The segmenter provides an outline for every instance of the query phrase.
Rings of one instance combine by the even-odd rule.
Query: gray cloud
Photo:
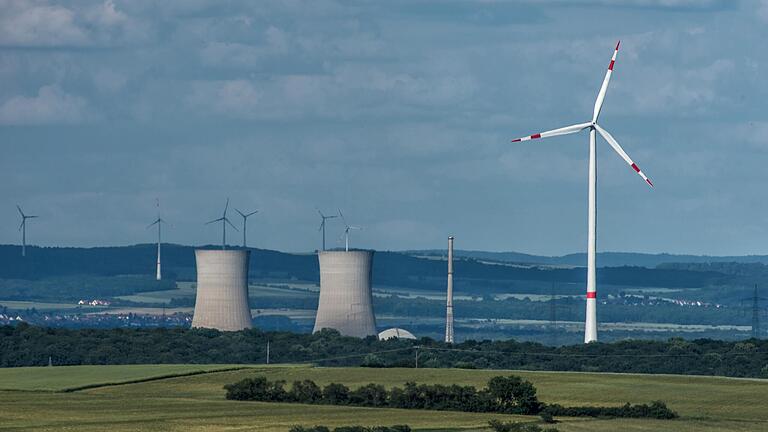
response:
[[[520,145],[508,142],[513,137],[588,119],[616,39],[624,41],[601,120],[658,186],[651,192],[601,140],[599,144],[601,249],[717,253],[765,253],[761,239],[768,231],[759,218],[768,208],[760,199],[766,145],[764,101],[768,96],[764,80],[768,57],[753,42],[767,38],[763,2],[676,1],[490,2],[337,2],[333,0],[273,2],[133,2],[116,0],[72,2],[15,1],[2,3],[0,41],[0,132],[11,147],[0,163],[8,179],[0,187],[8,211],[0,212],[0,242],[17,242],[16,201],[45,216],[30,234],[35,243],[86,245],[151,241],[143,225],[152,217],[154,197],[160,197],[166,217],[174,222],[168,239],[182,243],[216,242],[219,232],[201,223],[217,213],[227,195],[238,205],[263,208],[252,228],[255,245],[287,250],[310,250],[318,246],[315,206],[331,211],[339,206],[365,229],[354,237],[356,246],[376,248],[442,247],[449,232],[457,236],[461,248],[560,253],[584,250],[587,136],[578,135]]]
[[[15,96],[5,101],[0,107],[0,124],[15,125],[58,124],[73,124],[82,123],[94,118],[94,115],[85,99],[79,96],[66,93],[56,85],[47,85],[39,88],[35,96]]]

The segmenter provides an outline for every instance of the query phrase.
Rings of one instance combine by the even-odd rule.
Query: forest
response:
[[[15,326],[0,326],[0,367],[31,366],[55,365],[189,363],[196,364],[266,364],[266,345],[270,343],[270,363],[308,363],[326,366],[406,367],[444,368],[511,369],[668,374],[717,375],[739,377],[768,377],[768,340],[752,339],[736,342],[701,339],[688,341],[675,338],[664,341],[630,340],[611,343],[596,343],[554,347],[532,342],[473,340],[455,344],[447,344],[427,338],[416,340],[378,340],[374,337],[363,339],[340,336],[337,331],[327,329],[314,334],[302,334],[286,332],[266,332],[256,329],[233,332],[223,332],[207,329],[166,328],[106,329],[71,329],[36,327],[22,323]]]

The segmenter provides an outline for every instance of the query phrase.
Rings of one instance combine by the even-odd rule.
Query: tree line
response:
[[[365,407],[433,410],[525,415],[540,415],[549,422],[555,416],[623,417],[636,418],[674,419],[679,416],[661,401],[655,401],[650,404],[632,405],[628,403],[619,407],[564,407],[560,405],[549,405],[539,401],[536,389],[532,383],[518,376],[493,376],[484,388],[479,390],[473,386],[407,383],[402,387],[386,388],[382,385],[372,383],[353,389],[339,383],[331,383],[322,388],[312,380],[294,381],[289,390],[284,389],[285,381],[270,381],[264,376],[244,379],[235,383],[225,385],[227,400],[270,402],[285,402],[311,404],[345,405]]]
[[[417,347],[420,367],[436,368],[451,367],[486,369],[519,369],[567,371],[683,374],[747,377],[768,377],[768,340],[753,339],[737,342],[703,339],[689,341],[680,339],[661,341],[635,340],[553,347],[531,342],[518,342],[514,340],[478,341],[472,340],[451,344],[427,338],[416,340],[378,340],[374,337],[362,339],[341,336],[337,331],[327,329],[314,334],[282,332],[267,332],[257,329],[234,332],[220,332],[212,329],[158,328],[69,329],[31,326],[22,322],[15,326],[0,326],[0,367],[48,365],[49,356],[54,365],[109,364],[261,364],[266,362],[266,344],[270,342],[270,362],[275,363],[311,363],[328,366],[414,367]]]

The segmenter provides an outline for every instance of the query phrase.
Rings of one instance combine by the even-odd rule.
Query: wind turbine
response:
[[[327,216],[322,213],[318,208],[317,210],[322,219],[322,221],[319,228],[319,231],[322,231],[322,250],[325,251],[326,249],[326,241],[325,243],[326,235],[326,230],[325,232],[326,224],[326,220],[329,219],[337,218],[339,216],[335,215]]]
[[[259,210],[256,210],[247,214],[240,211],[239,209],[235,208],[236,211],[242,216],[243,220],[243,248],[247,247],[246,239],[247,223],[247,218],[259,212]]]
[[[350,230],[359,230],[363,229],[361,227],[353,226],[348,225],[340,209],[339,210],[339,216],[342,220],[345,226],[344,234],[345,240],[345,251],[349,252],[349,234]]]
[[[597,123],[605,97],[616,59],[620,43],[620,40],[616,46],[594,106],[593,115],[590,121],[535,134],[512,140],[512,143],[575,133],[589,129],[589,170],[588,183],[589,187],[588,200],[588,263],[586,303],[585,344],[597,340],[596,303],[596,194],[597,173],[596,158],[596,133],[599,133],[627,164],[645,180],[649,186],[653,187],[652,183],[627,154],[611,134]]]
[[[153,226],[157,225],[157,251],[156,274],[156,280],[161,281],[161,225],[166,222],[160,217],[159,200],[160,199],[156,199],[156,204],[158,211],[158,215],[156,220],[147,226],[147,230]]]
[[[226,225],[229,224],[234,230],[239,231],[237,229],[231,222],[227,217],[227,213],[229,201],[229,198],[227,198],[225,208],[222,217],[206,222],[206,224],[209,224],[221,221],[223,228],[222,246],[222,250],[226,250]]]
[[[22,256],[26,256],[26,225],[27,219],[38,218],[38,216],[32,215],[25,215],[20,206],[17,204],[17,208],[22,218],[22,221],[18,230],[22,232]]]

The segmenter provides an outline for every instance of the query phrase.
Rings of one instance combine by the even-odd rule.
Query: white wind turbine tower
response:
[[[252,212],[248,213],[244,213],[238,209],[236,208],[234,209],[240,214],[243,219],[243,248],[247,247],[246,237],[247,225],[247,218],[259,212],[259,210],[256,210]]]
[[[322,250],[325,251],[326,249],[326,220],[329,219],[337,218],[339,216],[335,215],[327,216],[322,213],[318,208],[317,210],[322,219],[322,221],[319,227],[319,231],[322,231]]]
[[[17,204],[17,208],[22,218],[22,221],[18,230],[22,232],[22,256],[26,256],[26,225],[27,219],[38,218],[38,216],[32,215],[25,215],[20,206]]]
[[[229,224],[234,230],[238,231],[236,227],[235,227],[227,217],[227,213],[229,201],[229,198],[227,198],[225,208],[223,212],[223,216],[205,223],[209,224],[221,221],[223,229],[222,246],[222,250],[226,249],[226,225]]]
[[[652,183],[648,178],[632,160],[610,133],[597,124],[619,48],[620,41],[617,44],[595,103],[591,121],[564,127],[512,140],[512,142],[517,142],[576,133],[586,129],[589,129],[589,169],[588,218],[588,263],[586,305],[585,344],[597,340],[596,300],[596,192],[597,173],[596,158],[596,133],[599,133],[618,154],[623,159],[646,181],[649,186],[653,187]]]
[[[349,252],[349,236],[350,230],[360,230],[363,228],[356,226],[350,226],[346,221],[340,209],[339,210],[339,216],[342,220],[345,226],[344,234],[345,240],[345,251]]]
[[[156,220],[147,226],[147,230],[153,226],[157,225],[157,251],[156,274],[156,280],[161,281],[161,225],[166,222],[161,218],[160,214],[159,203],[159,199],[157,199],[156,204],[158,211],[158,215]]]

